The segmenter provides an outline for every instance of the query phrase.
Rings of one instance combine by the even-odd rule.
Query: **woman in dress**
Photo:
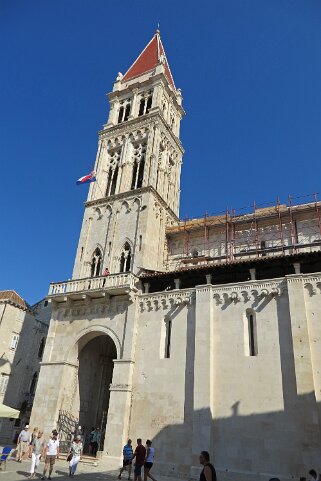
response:
[[[71,445],[70,450],[71,459],[69,463],[69,476],[74,476],[75,472],[76,472],[77,466],[81,458],[83,450],[83,446],[80,435],[77,435]]]

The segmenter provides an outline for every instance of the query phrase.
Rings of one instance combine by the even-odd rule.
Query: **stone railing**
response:
[[[125,288],[132,289],[137,287],[138,279],[136,276],[131,273],[121,273],[117,274],[112,274],[108,276],[103,276],[88,278],[70,280],[56,283],[51,283],[48,294],[50,296],[72,293],[83,292],[104,289],[120,289]]]

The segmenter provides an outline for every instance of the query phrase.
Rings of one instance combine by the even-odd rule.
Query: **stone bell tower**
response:
[[[111,274],[130,271],[136,274],[142,269],[164,270],[164,260],[166,255],[165,228],[176,220],[179,212],[180,188],[180,178],[183,150],[179,137],[181,119],[185,115],[182,105],[181,91],[176,89],[160,36],[158,29],[152,39],[125,74],[118,73],[112,92],[107,95],[111,106],[107,123],[99,133],[98,149],[95,166],[96,182],[90,185],[73,273],[73,279],[99,276],[108,268]]]

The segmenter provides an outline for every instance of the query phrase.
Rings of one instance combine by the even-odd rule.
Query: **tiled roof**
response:
[[[25,309],[29,308],[28,307],[27,303],[13,290],[2,290],[4,291],[0,291],[0,302],[3,301],[8,301],[18,305]]]
[[[165,70],[165,74],[170,84],[175,88],[174,82],[167,60],[164,48],[161,40],[159,31],[157,30],[151,41],[148,44],[129,69],[125,74],[121,82],[129,81],[128,80],[139,76],[152,70],[161,63],[163,57],[164,66]]]

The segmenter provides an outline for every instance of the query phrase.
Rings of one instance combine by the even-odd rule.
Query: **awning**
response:
[[[20,412],[20,411],[0,403],[0,418],[19,418]]]

